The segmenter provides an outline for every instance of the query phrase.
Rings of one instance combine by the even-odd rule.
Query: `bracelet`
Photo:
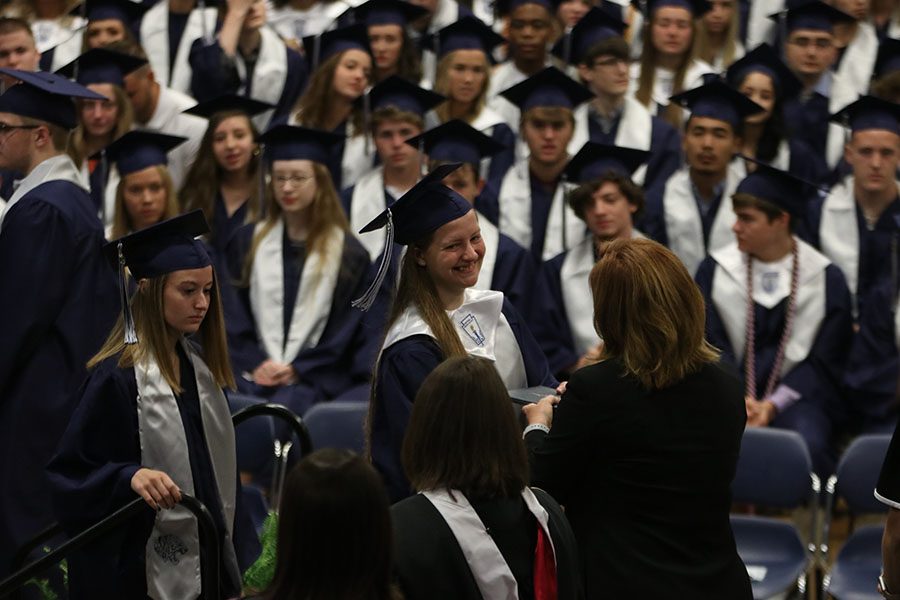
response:
[[[523,431],[523,439],[529,432],[534,431],[541,431],[546,434],[550,433],[550,428],[543,424],[535,423],[536,424],[531,424],[525,427]]]

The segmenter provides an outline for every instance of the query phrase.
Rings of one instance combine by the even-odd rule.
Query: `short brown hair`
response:
[[[0,35],[6,35],[20,31],[25,31],[33,40],[34,38],[33,32],[31,29],[27,21],[21,18],[15,17],[0,17]]]
[[[19,115],[23,124],[30,127],[43,126],[47,127],[50,134],[52,146],[56,152],[65,153],[68,147],[68,142],[70,138],[71,131],[59,125],[42,120]]]
[[[747,193],[735,193],[732,197],[732,206],[734,210],[750,208],[761,211],[766,217],[769,222],[788,213],[780,207],[769,201]],[[789,218],[789,230],[793,231],[794,222],[793,218]]]
[[[405,472],[413,488],[420,491],[437,489],[458,490],[467,496],[485,498],[512,497],[520,493],[527,483],[529,475],[526,452],[506,389],[492,361],[482,358],[460,356],[447,359],[426,377],[417,393],[402,449],[402,461]]]
[[[617,358],[625,367],[624,375],[635,377],[646,389],[659,389],[668,387],[702,368],[703,364],[718,361],[718,351],[705,340],[705,306],[703,296],[682,262],[669,250],[657,242],[646,239],[629,239],[610,241],[589,277],[594,302],[594,328],[603,340],[603,359]]]
[[[900,70],[895,70],[884,75],[872,82],[870,90],[871,95],[895,103],[900,102]]]
[[[572,110],[568,108],[559,106],[537,106],[521,112],[521,125],[523,126],[529,120],[533,118],[550,121],[560,120],[561,121],[567,121],[574,127],[575,122],[574,118],[574,114]]]
[[[632,214],[633,219],[639,218],[644,208],[645,198],[643,189],[623,174],[612,171],[607,171],[598,178],[583,184],[569,194],[568,199],[569,205],[578,217],[584,219],[584,211],[594,194],[604,184],[608,182],[616,184],[621,192],[626,198],[630,204],[636,206],[636,211]]]
[[[380,126],[387,122],[396,121],[407,123],[421,130],[425,129],[423,117],[411,111],[404,110],[392,105],[377,109],[371,113],[371,133],[374,136]]]
[[[630,60],[630,51],[627,42],[621,37],[616,36],[606,39],[591,46],[581,59],[580,64],[590,67],[592,67],[595,60],[601,56],[612,56],[618,59],[625,60]]]

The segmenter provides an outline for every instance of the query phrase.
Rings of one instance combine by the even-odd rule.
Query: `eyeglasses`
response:
[[[11,125],[6,123],[0,122],[0,135],[2,135],[18,129],[34,129],[39,127],[39,125]]]
[[[300,186],[312,178],[312,176],[290,175],[291,176],[275,175],[272,180],[275,185],[279,187],[283,187],[289,183],[295,186]]]
[[[827,50],[833,46],[833,40],[826,38],[819,38],[813,39],[805,37],[799,37],[787,41],[789,43],[803,49],[805,49],[812,45],[817,49],[822,50]]]

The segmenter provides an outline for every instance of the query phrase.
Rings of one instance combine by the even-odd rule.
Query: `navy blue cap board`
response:
[[[327,164],[331,154],[331,149],[341,142],[343,138],[336,134],[322,130],[281,124],[271,127],[260,138],[260,142],[264,144],[264,152],[266,159],[270,162],[278,160],[308,160],[322,164]]]
[[[637,6],[643,14],[649,15],[660,8],[669,7],[683,8],[689,11],[695,18],[703,15],[711,9],[711,4],[706,0],[635,0],[631,3]]]
[[[454,119],[428,130],[422,134],[406,140],[407,144],[417,148],[421,145],[424,152],[430,160],[456,162],[478,165],[483,158],[491,156],[503,151],[507,147],[461,120]]]
[[[421,41],[422,48],[433,51],[439,59],[453,51],[462,50],[481,50],[491,61],[494,48],[501,44],[506,40],[474,15],[467,15],[450,24],[436,32],[423,37]]]
[[[565,170],[566,177],[568,181],[583,183],[599,178],[609,172],[615,173],[630,178],[637,169],[648,160],[650,155],[648,151],[587,141],[569,162]]]
[[[900,105],[892,102],[871,96],[863,96],[830,117],[830,121],[837,123],[849,128],[853,132],[868,130],[886,130],[900,135]]]
[[[112,84],[124,88],[124,76],[147,64],[147,60],[103,48],[94,48],[87,51],[74,60],[60,68],[57,73],[76,80],[80,85],[99,84]]]
[[[369,93],[369,100],[370,110],[373,112],[383,108],[393,107],[422,116],[429,110],[447,99],[442,95],[422,88],[397,75],[393,75],[374,86]]]
[[[886,38],[879,43],[879,48],[874,69],[874,78],[880,78],[892,72],[900,71],[900,39],[890,38]]]
[[[807,0],[797,3],[782,11],[769,15],[769,18],[777,20],[784,19],[787,31],[792,32],[796,30],[810,30],[832,32],[835,24],[855,22],[854,18],[846,13],[820,0]]]
[[[336,54],[352,49],[360,50],[371,54],[369,44],[367,27],[363,24],[357,23],[348,26],[326,31],[316,36],[307,36],[302,39],[306,56],[311,68],[315,68]]]
[[[736,90],[727,85],[720,79],[714,79],[700,86],[671,97],[670,101],[690,110],[691,117],[701,117],[710,118],[727,122],[734,128],[738,128],[745,118],[754,114],[765,111],[764,109]]]
[[[735,190],[735,194],[747,194],[769,202],[796,218],[803,218],[806,213],[809,199],[816,186],[785,171],[776,168],[757,160],[742,156],[741,158],[756,164],[756,169],[741,180]]]
[[[523,112],[536,107],[560,107],[572,109],[594,97],[592,92],[554,67],[548,67],[525,80],[499,93]]]
[[[146,11],[150,8],[153,4],[130,0],[86,0],[81,4],[75,7],[71,12],[80,16],[83,15],[87,21],[117,20],[130,27],[137,23]]]
[[[730,66],[726,72],[726,80],[734,88],[738,89],[748,75],[755,72],[762,73],[771,78],[777,96],[781,99],[791,98],[799,94],[803,87],[801,82],[780,58],[774,49],[766,43],[762,43]]]
[[[622,36],[628,24],[621,19],[619,7],[613,4],[613,10],[605,8],[611,5],[605,1],[601,7],[592,7],[578,22],[567,35],[560,39],[554,46],[551,53],[570,64],[580,64],[590,49],[597,44],[608,39]]]
[[[225,94],[197,104],[182,112],[208,119],[212,118],[217,113],[238,111],[252,117],[263,113],[268,110],[275,108],[274,105],[244,96],[232,94]]]
[[[495,0],[494,5],[495,9],[499,15],[504,16],[509,15],[519,7],[528,4],[535,4],[544,7],[551,15],[555,15],[557,5],[559,4],[560,0]]]
[[[186,141],[188,138],[168,135],[156,131],[144,130],[133,130],[125,134],[110,144],[100,152],[105,153],[106,160],[115,163],[120,176],[124,177],[129,174],[140,171],[149,167],[168,164],[167,153],[173,148]],[[99,153],[94,157],[99,157]]]
[[[93,100],[107,100],[104,96],[96,93],[60,75],[41,71],[30,72],[4,68],[0,68],[0,73],[20,81],[19,84],[11,86],[0,97],[0,111],[47,122],[68,129],[74,129],[77,123],[75,104],[71,100],[78,98]]]
[[[404,27],[422,17],[427,15],[428,11],[424,8],[403,0],[369,0],[359,5],[350,8],[337,19],[340,24],[349,23],[361,23],[367,26],[392,25],[398,25]]]

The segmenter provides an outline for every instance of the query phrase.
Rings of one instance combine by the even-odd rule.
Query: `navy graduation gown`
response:
[[[536,264],[531,254],[512,239],[501,233],[497,248],[497,255],[491,282],[490,289],[503,292],[505,296],[521,315],[530,315],[536,280]]]
[[[828,136],[829,118],[829,99],[815,91],[805,103],[798,98],[790,99],[786,101],[783,109],[785,121],[789,128],[791,137],[802,140],[813,153],[823,161],[825,161]]]
[[[52,455],[74,409],[73,394],[86,376],[85,362],[98,350],[115,321],[119,305],[115,274],[100,251],[104,241],[103,230],[87,192],[69,181],[51,180],[35,187],[8,209],[0,234],[0,445],[0,578],[8,572],[12,555],[19,546],[51,522],[50,491],[43,469]]]
[[[131,479],[141,466],[141,453],[137,403],[137,385],[133,368],[117,367],[119,356],[104,361],[95,368],[80,390],[80,400],[48,471],[53,487],[54,512],[68,534],[73,535],[138,497],[131,487]],[[145,550],[154,522],[154,512],[148,508],[125,527],[121,527],[69,557],[70,598],[142,598],[146,596]],[[200,416],[199,397],[193,369],[180,355],[184,394],[176,397],[187,442],[196,495],[213,513],[217,527],[224,528],[223,515]],[[240,490],[238,485],[233,539],[236,555],[242,572],[259,555],[259,546],[253,525],[243,508]],[[233,594],[238,592],[229,585],[221,589]]]
[[[562,267],[568,252],[559,255],[541,265],[538,276],[531,322],[534,335],[547,358],[551,372],[562,377],[567,370],[576,364],[581,357],[575,350],[575,343],[566,311],[561,278]]]
[[[504,123],[498,123],[492,127],[491,138],[495,141],[505,146],[505,149],[490,157],[490,162],[487,174],[485,180],[486,184],[491,186],[499,190],[504,176],[515,161],[515,151],[517,140],[516,135],[508,125]]]
[[[635,226],[650,238],[664,245],[669,246],[669,235],[666,227],[665,210],[665,190],[666,180],[652,188],[647,188],[645,209]],[[722,192],[719,192],[711,201],[706,212],[699,211],[703,236],[703,246],[708,250],[710,236],[722,199]]]
[[[224,256],[227,245],[234,233],[244,225],[247,215],[249,200],[244,202],[230,217],[227,213],[227,210],[220,191],[215,196],[213,219],[209,242],[212,247],[219,255]],[[227,273],[227,270],[221,273]]]
[[[423,381],[444,359],[434,339],[426,335],[414,335],[400,340],[383,350],[378,362],[374,394],[374,404],[370,413],[371,423],[371,452],[373,464],[383,477],[393,503],[412,494],[402,468],[400,454],[404,436],[416,394]],[[504,299],[503,312],[517,340],[524,364],[529,387],[541,385],[556,387],[557,382],[550,372],[544,356],[528,328],[508,300]]]

